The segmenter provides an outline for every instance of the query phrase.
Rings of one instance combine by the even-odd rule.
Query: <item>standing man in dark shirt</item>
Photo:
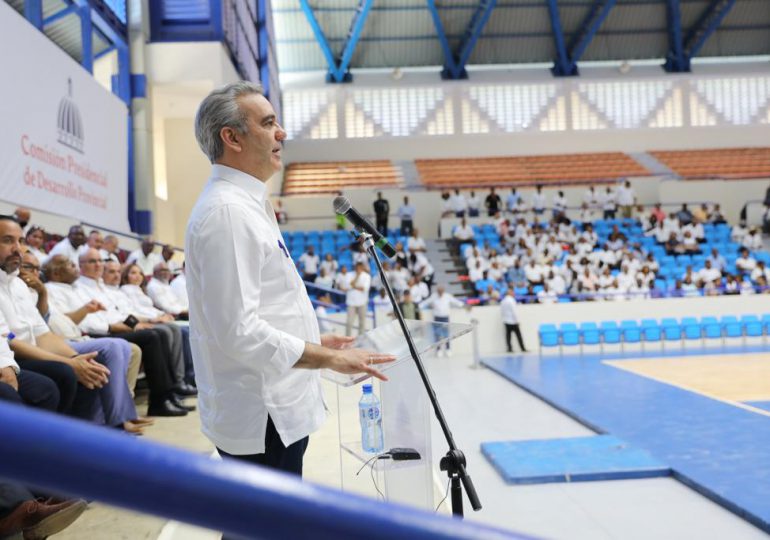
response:
[[[378,192],[376,201],[374,201],[373,205],[376,218],[376,228],[383,236],[387,236],[388,222],[388,218],[390,209],[388,200],[384,199],[381,192]]]
[[[495,188],[491,187],[489,195],[485,198],[485,206],[490,217],[495,216],[498,212],[501,206],[502,202],[500,197],[495,192]]]

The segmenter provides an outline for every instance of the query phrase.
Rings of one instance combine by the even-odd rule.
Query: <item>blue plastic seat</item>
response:
[[[582,344],[587,345],[596,345],[601,343],[601,334],[597,324],[592,322],[585,322],[580,324],[579,328]]]
[[[551,324],[544,324],[540,326],[538,331],[540,340],[540,347],[555,347],[560,346],[560,335],[555,325]]]
[[[761,322],[763,327],[763,329],[766,334],[770,334],[770,313],[766,314],[763,314],[761,318]]]
[[[743,337],[743,329],[741,324],[737,317],[733,316],[723,316],[720,320],[720,324],[722,327],[724,336],[734,338],[739,337]]]
[[[701,326],[703,330],[703,334],[705,338],[713,339],[717,339],[722,338],[722,327],[716,317],[710,316],[706,316],[701,318]]]
[[[745,315],[741,317],[740,321],[743,327],[743,331],[745,336],[750,337],[759,337],[763,336],[763,325],[758,316],[754,315]]]
[[[672,318],[665,318],[661,320],[661,325],[664,339],[667,341],[676,341],[681,340],[682,336],[682,327],[676,319]]]
[[[562,323],[559,327],[559,331],[561,334],[561,339],[562,345],[567,346],[573,346],[580,345],[580,334],[576,323]]]
[[[636,321],[632,320],[622,320],[621,323],[622,338],[625,343],[639,343],[641,340],[641,328]]]
[[[608,344],[616,344],[620,343],[621,339],[621,332],[619,327],[615,321],[604,321],[600,323],[601,335],[603,343]]]
[[[685,339],[692,340],[698,340],[702,339],[703,331],[702,326],[695,317],[684,317],[681,322],[682,328],[684,335]]]
[[[662,331],[661,327],[655,319],[642,319],[641,324],[641,331],[642,339],[646,342],[660,342],[662,339]]]

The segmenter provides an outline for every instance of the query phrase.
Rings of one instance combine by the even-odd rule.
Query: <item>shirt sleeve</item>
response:
[[[3,369],[7,367],[12,367],[18,376],[20,369],[14,358],[14,355],[8,344],[7,337],[10,331],[4,318],[0,314],[0,369]]]
[[[305,351],[305,341],[272,326],[259,315],[263,295],[275,293],[263,289],[261,274],[269,252],[266,240],[254,224],[255,218],[247,209],[232,205],[216,209],[203,223],[192,245],[195,252],[187,256],[197,258],[201,298],[198,302],[205,301],[205,320],[200,322],[210,327],[210,334],[219,348],[229,357],[245,365],[268,384],[278,379],[290,370]]]

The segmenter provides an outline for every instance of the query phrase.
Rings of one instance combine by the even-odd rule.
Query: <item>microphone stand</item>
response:
[[[464,487],[473,510],[477,511],[482,508],[473,483],[466,471],[466,460],[462,451],[457,448],[433,388],[400,309],[391,287],[384,272],[371,235],[365,232],[359,231],[363,244],[375,262],[383,285],[391,302],[395,314],[408,345],[409,350],[428,394],[432,407],[446,439],[449,447],[447,454],[440,460],[440,470],[446,471],[451,483],[451,491],[452,513],[455,517],[463,518],[463,503],[462,488]]]

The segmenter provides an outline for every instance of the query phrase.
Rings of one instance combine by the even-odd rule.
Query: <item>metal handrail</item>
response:
[[[408,507],[374,500],[301,481],[296,477],[264,468],[231,461],[220,461],[159,443],[137,439],[81,421],[0,401],[0,477],[45,489],[82,497],[247,538],[299,538],[311,534],[317,540],[365,537],[372,540],[398,538],[421,539],[487,539],[524,538],[510,532],[470,522],[464,522]]]

